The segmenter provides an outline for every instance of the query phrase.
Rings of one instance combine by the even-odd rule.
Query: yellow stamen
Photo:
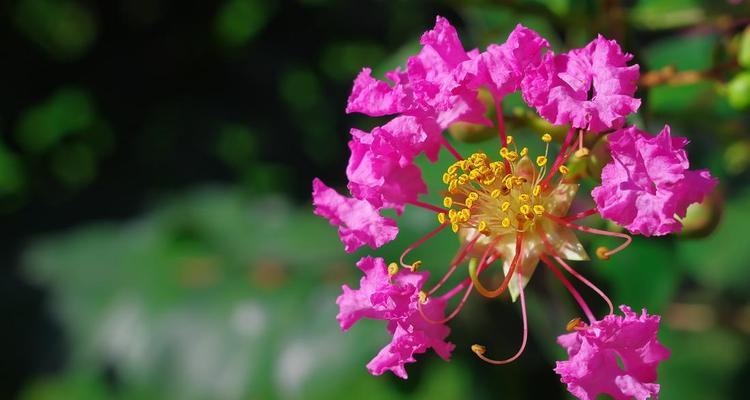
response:
[[[512,144],[514,139],[513,136],[508,135],[506,138],[506,145],[508,145]]]
[[[538,215],[542,215],[544,213],[545,209],[542,205],[534,205],[533,208],[534,213]]]
[[[477,230],[481,232],[482,232],[486,231],[487,227],[487,225],[486,221],[480,221],[480,222],[477,227]]]
[[[547,164],[547,157],[543,156],[538,156],[536,159],[536,164],[541,167]]]
[[[502,203],[501,208],[502,211],[506,211],[508,210],[510,206],[510,202],[506,201]]]
[[[532,192],[534,196],[538,196],[539,195],[541,191],[541,187],[540,185],[536,185],[533,190],[533,192]]]
[[[391,262],[388,266],[388,268],[387,268],[389,276],[393,276],[398,273],[399,268],[397,263],[393,262]]]
[[[443,200],[443,205],[448,208],[450,208],[451,207],[453,203],[453,199],[449,196],[446,196]]]
[[[528,202],[530,201],[530,197],[529,195],[524,193],[525,194],[520,194],[518,198],[520,202]]]
[[[589,152],[588,148],[582,147],[574,153],[575,157],[580,159],[581,158],[587,157],[589,154]]]
[[[605,260],[609,260],[610,258],[609,253],[608,255],[609,250],[607,247],[601,246],[597,248],[595,252],[597,257],[600,259]]]
[[[559,172],[564,175],[569,173],[569,168],[567,166],[563,165],[562,164],[559,168]]]
[[[520,151],[520,156],[523,157],[525,157],[528,153],[528,149],[529,148],[525,147]]]
[[[519,208],[520,213],[525,215],[529,213],[531,209],[529,205],[525,204]]]
[[[442,212],[440,213],[438,213],[437,218],[440,224],[444,224],[446,221],[446,214]]]
[[[421,266],[422,265],[422,261],[421,260],[417,260],[410,265],[410,269],[414,272],[418,270]]]
[[[454,233],[457,233],[459,229],[459,225],[456,223],[452,223],[451,228]]]
[[[500,196],[501,192],[499,189],[494,189],[490,194],[492,198],[498,198]]]
[[[502,221],[501,223],[502,227],[506,228],[510,226],[510,219],[507,217],[505,217]]]
[[[545,133],[542,137],[542,141],[544,141],[546,143],[550,143],[552,139],[551,135],[547,133]]]
[[[581,320],[580,316],[569,321],[566,326],[566,330],[569,332],[575,331],[578,328],[582,326],[582,318]]]
[[[425,304],[427,302],[428,296],[426,292],[422,291],[420,291],[418,295],[419,297],[419,301],[421,304]]]

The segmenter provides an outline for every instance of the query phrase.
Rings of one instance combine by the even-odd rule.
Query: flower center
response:
[[[507,144],[515,148],[502,147],[499,153],[503,161],[493,161],[483,152],[474,153],[467,158],[453,163],[443,175],[442,180],[447,186],[447,191],[442,203],[449,212],[437,214],[440,223],[449,222],[453,231],[457,232],[463,228],[472,228],[488,236],[503,235],[509,233],[524,232],[532,228],[549,207],[550,190],[543,190],[542,182],[547,170],[547,155],[551,138],[548,134],[541,139],[548,144],[544,155],[539,156],[532,162],[525,147],[518,152],[512,137],[507,137]],[[561,172],[567,172],[561,168]]]

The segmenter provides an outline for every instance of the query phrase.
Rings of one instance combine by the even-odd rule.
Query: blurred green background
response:
[[[2,227],[0,282],[0,398],[31,400],[76,399],[497,399],[549,399],[569,397],[551,367],[563,355],[554,340],[577,310],[557,281],[540,268],[529,292],[531,335],[526,353],[517,363],[497,368],[477,360],[468,347],[479,341],[500,355],[514,352],[521,335],[518,307],[506,301],[473,300],[453,323],[454,360],[446,364],[430,352],[408,367],[410,380],[369,376],[364,365],[388,340],[383,323],[364,321],[344,335],[337,329],[335,299],[342,283],[355,284],[359,278],[353,262],[368,251],[346,256],[333,228],[310,212],[310,181],[315,176],[343,188],[349,127],[368,129],[381,121],[344,114],[345,101],[356,73],[369,64],[379,73],[401,64],[418,49],[418,37],[442,14],[457,26],[466,49],[502,41],[518,21],[546,35],[557,51],[585,44],[598,33],[617,39],[642,67],[641,112],[631,120],[655,133],[668,121],[676,134],[690,137],[691,163],[718,176],[723,184],[704,206],[691,209],[686,235],[642,240],[608,262],[576,263],[576,267],[607,290],[614,301],[663,314],[662,342],[672,349],[672,358],[660,367],[663,400],[750,399],[750,247],[745,236],[750,224],[750,117],[750,6],[747,1],[655,0],[380,1],[288,0],[165,1],[161,0],[14,0],[2,3],[0,83],[0,217]],[[400,220],[401,237],[377,253],[393,260],[405,246],[435,226],[434,216],[410,207]],[[457,247],[454,236],[442,233],[416,252],[438,275]],[[442,167],[423,163],[428,184],[437,183]],[[529,119],[513,126],[520,141],[535,124]],[[588,249],[600,244],[597,239],[583,236]],[[584,291],[601,316],[601,302]]]

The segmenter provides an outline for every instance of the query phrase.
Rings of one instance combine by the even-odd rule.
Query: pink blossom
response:
[[[617,131],[609,135],[610,149],[613,160],[605,166],[602,172],[602,184],[591,192],[601,215],[627,228],[630,232],[647,236],[666,234],[679,231],[682,226],[675,216],[684,217],[690,204],[702,201],[707,194],[712,191],[718,181],[706,170],[688,170],[689,162],[684,147],[688,142],[687,138],[670,136],[670,126],[666,125],[659,135],[654,137],[631,126]]]
[[[368,318],[388,321],[388,331],[393,336],[391,342],[383,348],[367,366],[372,374],[379,375],[388,370],[400,377],[406,379],[407,375],[404,364],[415,362],[414,354],[423,353],[432,347],[443,359],[449,359],[454,346],[444,340],[450,332],[449,328],[442,324],[434,324],[424,320],[418,310],[419,293],[428,277],[428,272],[414,272],[404,269],[394,275],[390,274],[382,258],[364,257],[356,265],[366,274],[360,281],[360,289],[353,290],[346,285],[342,286],[343,292],[337,300],[340,310],[337,318],[343,330],[347,330],[361,318]],[[422,305],[423,313],[432,319],[442,319],[445,306],[445,299],[431,299]]]
[[[408,58],[406,72],[399,68],[386,74],[392,85],[372,78],[370,68],[364,68],[355,81],[346,109],[347,113],[358,112],[373,116],[379,116],[403,113],[421,118],[434,119],[442,129],[457,121],[487,124],[491,124],[484,116],[485,108],[477,98],[477,92],[461,85],[454,79],[454,72],[461,63],[469,59],[469,54],[463,48],[454,27],[445,18],[437,17],[434,29],[423,34],[421,41],[423,47],[419,54]]]
[[[340,238],[347,252],[351,253],[366,244],[373,248],[379,247],[395,238],[398,232],[395,221],[381,216],[378,209],[366,201],[343,196],[327,186],[317,178],[313,182],[313,201],[315,214],[327,218],[332,225],[338,225]]]
[[[639,75],[639,65],[626,65],[632,58],[632,54],[624,53],[615,40],[607,40],[601,35],[583,48],[571,50],[567,53],[556,55],[548,52],[538,67],[530,69],[522,82],[523,95],[528,104],[536,108],[540,115],[552,123],[558,125],[570,124],[574,127],[597,132],[622,126],[626,116],[639,108],[640,100],[633,97]]]
[[[538,66],[542,60],[542,51],[549,48],[549,43],[536,32],[518,24],[508,37],[505,43],[500,45],[490,44],[486,51],[468,61],[463,63],[458,73],[460,80],[465,81],[473,87],[485,85],[491,90],[496,100],[500,100],[504,96],[520,89],[521,82],[527,70],[532,67]]]
[[[656,383],[658,363],[670,357],[670,351],[660,343],[656,337],[661,317],[647,314],[646,310],[639,316],[627,306],[619,306],[625,317],[610,315],[572,333],[561,335],[557,342],[566,349],[569,357],[568,361],[558,361],[555,370],[561,377],[561,381],[566,384],[570,393],[582,400],[595,400],[599,394],[607,394],[617,400],[657,398],[660,386]],[[622,364],[621,368],[618,359]]]

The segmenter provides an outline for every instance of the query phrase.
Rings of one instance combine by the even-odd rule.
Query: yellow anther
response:
[[[511,151],[507,153],[507,159],[512,162],[516,161],[518,158],[518,153],[514,151]]]
[[[510,219],[507,217],[505,217],[502,221],[501,223],[502,227],[506,228],[510,226]]]
[[[528,149],[527,147],[523,147],[521,151],[520,152],[520,156],[523,157],[527,155],[528,153]]]
[[[480,221],[480,222],[477,227],[477,230],[481,232],[482,232],[486,231],[487,227],[487,225],[486,221]]]
[[[471,346],[472,353],[473,351],[475,354],[482,355],[486,352],[486,348],[484,346],[477,344],[475,344]]]
[[[525,215],[531,212],[531,208],[529,205],[525,204],[521,206],[520,206],[519,210],[521,214]]]
[[[567,166],[563,165],[562,164],[559,168],[559,172],[564,175],[569,173],[569,168]]]
[[[452,174],[456,173],[459,167],[456,162],[454,164],[450,166],[447,170],[447,173]]]
[[[490,196],[493,198],[497,198],[501,195],[501,191],[499,189],[495,189],[491,192]]]
[[[476,180],[481,174],[480,171],[476,170],[472,170],[469,174],[469,178],[472,180]]]
[[[610,255],[608,254],[609,250],[607,247],[601,246],[597,248],[595,252],[597,257],[600,259],[604,260],[608,260],[610,259]]]
[[[421,304],[425,304],[427,302],[428,296],[426,292],[422,291],[420,291],[418,295],[419,297],[419,301]]]
[[[536,159],[536,164],[540,167],[546,165],[547,161],[547,157],[543,156],[538,156]]]
[[[528,202],[530,201],[530,197],[529,195],[524,193],[525,194],[520,194],[518,198],[520,202]]]
[[[471,208],[473,206],[474,200],[470,197],[465,200],[465,206],[469,208]]]
[[[470,179],[469,175],[463,174],[458,177],[458,184],[463,185],[468,181],[470,180]]]
[[[542,215],[543,214],[545,210],[544,206],[540,205],[534,205],[533,208],[534,213],[538,215]]]
[[[579,158],[584,158],[588,156],[589,154],[589,149],[584,147],[582,147],[574,153],[575,157],[581,159]]]
[[[457,223],[453,223],[451,226],[452,231],[455,233],[457,233],[459,229],[459,225]]]
[[[449,192],[453,193],[456,191],[458,183],[456,179],[453,179],[449,184],[448,188]]]
[[[566,326],[566,330],[569,332],[575,331],[577,329],[582,327],[583,326],[582,319],[581,320],[580,316],[569,321]]]
[[[445,196],[443,200],[443,205],[448,208],[450,208],[451,207],[453,203],[453,199],[449,196]]]
[[[437,218],[440,224],[444,224],[446,221],[446,214],[442,212],[440,213],[438,213]]]
[[[457,211],[454,209],[450,209],[448,213],[449,218],[452,222],[454,220],[457,214]]]
[[[532,192],[534,196],[538,196],[541,192],[541,187],[540,185],[536,185],[533,190]]]
[[[506,158],[508,154],[509,150],[505,147],[502,147],[499,151],[500,156],[504,158]]]
[[[505,186],[509,189],[512,189],[514,184],[515,178],[512,176],[504,180],[504,182]]]
[[[547,133],[545,133],[542,137],[542,141],[544,141],[546,143],[550,143],[552,139],[551,135]]]
[[[508,145],[512,144],[514,139],[513,136],[508,135],[506,138],[506,145]]]
[[[421,266],[422,265],[422,261],[421,260],[417,260],[409,266],[411,270],[412,271],[414,272],[418,270]]]
[[[446,172],[446,173],[443,174],[442,179],[442,180],[444,184],[448,184],[451,180],[451,174],[450,174]]]
[[[506,201],[502,203],[501,208],[502,211],[506,211],[508,210],[510,206],[510,202]]]
[[[398,273],[399,268],[397,263],[393,262],[392,262],[388,265],[387,269],[389,276],[392,276]]]
[[[465,219],[466,220],[468,220],[471,215],[471,213],[469,209],[467,208],[463,208],[460,213],[461,217]]]
[[[481,182],[487,186],[491,185],[495,182],[497,178],[494,176],[488,178]]]

